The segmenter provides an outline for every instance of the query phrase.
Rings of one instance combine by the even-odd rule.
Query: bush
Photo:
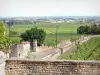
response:
[[[22,40],[26,41],[33,42],[34,39],[38,40],[37,41],[38,46],[41,46],[43,43],[45,39],[46,35],[45,31],[43,29],[31,28],[31,30],[26,30],[26,32],[21,34],[20,36],[22,39]]]

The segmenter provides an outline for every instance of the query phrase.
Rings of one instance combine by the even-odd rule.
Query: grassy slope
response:
[[[59,40],[70,39],[71,37],[71,33],[72,35],[72,40],[78,39],[79,37],[76,33],[76,29],[81,25],[86,25],[84,24],[74,24],[62,23],[58,24],[48,23],[37,23],[37,24],[23,25],[17,25],[13,28],[11,28],[11,29],[20,33],[21,35],[22,32],[26,32],[24,31],[33,28],[31,27],[36,27],[41,28],[45,30],[47,34],[45,41],[46,42],[50,45],[55,45],[55,37],[56,39],[55,35],[56,29],[56,25],[59,25],[58,34],[58,42]],[[19,38],[17,37],[12,37],[11,40],[12,38],[13,42],[15,42],[19,40]],[[8,34],[8,28],[6,28],[6,34]]]
[[[79,60],[100,60],[100,37],[94,37],[96,38],[92,38],[87,42],[83,44],[78,46],[78,48],[76,48],[73,50],[71,50],[73,51],[68,54],[67,52],[58,57],[58,59],[66,59]]]

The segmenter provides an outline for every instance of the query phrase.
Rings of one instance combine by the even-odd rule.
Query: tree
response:
[[[77,34],[83,34],[85,30],[85,27],[84,26],[80,26],[77,30]]]
[[[4,26],[3,22],[0,22],[0,50],[5,51],[3,52],[8,52],[9,46],[11,42],[10,41],[4,34],[5,29]]]
[[[97,34],[100,34],[100,27],[98,27],[98,31]]]
[[[85,27],[84,25],[84,34],[91,34],[91,28],[90,27],[86,25]]]
[[[100,34],[100,27],[95,24],[91,26],[91,34]]]
[[[88,26],[81,26],[77,29],[77,33],[80,34],[90,34],[91,32],[91,28]]]
[[[25,30],[27,31],[23,33],[19,36],[23,39],[22,40],[26,41],[33,42],[34,39],[38,40],[37,41],[38,46],[41,46],[43,43],[45,39],[46,35],[45,31],[42,29],[32,28],[29,30]]]

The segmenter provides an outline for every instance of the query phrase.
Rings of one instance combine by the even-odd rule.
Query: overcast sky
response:
[[[5,16],[3,17],[8,16],[100,16],[100,0],[0,0],[0,16]]]

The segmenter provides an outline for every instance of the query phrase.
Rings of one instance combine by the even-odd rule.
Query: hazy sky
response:
[[[0,16],[100,16],[100,0],[0,0]]]

